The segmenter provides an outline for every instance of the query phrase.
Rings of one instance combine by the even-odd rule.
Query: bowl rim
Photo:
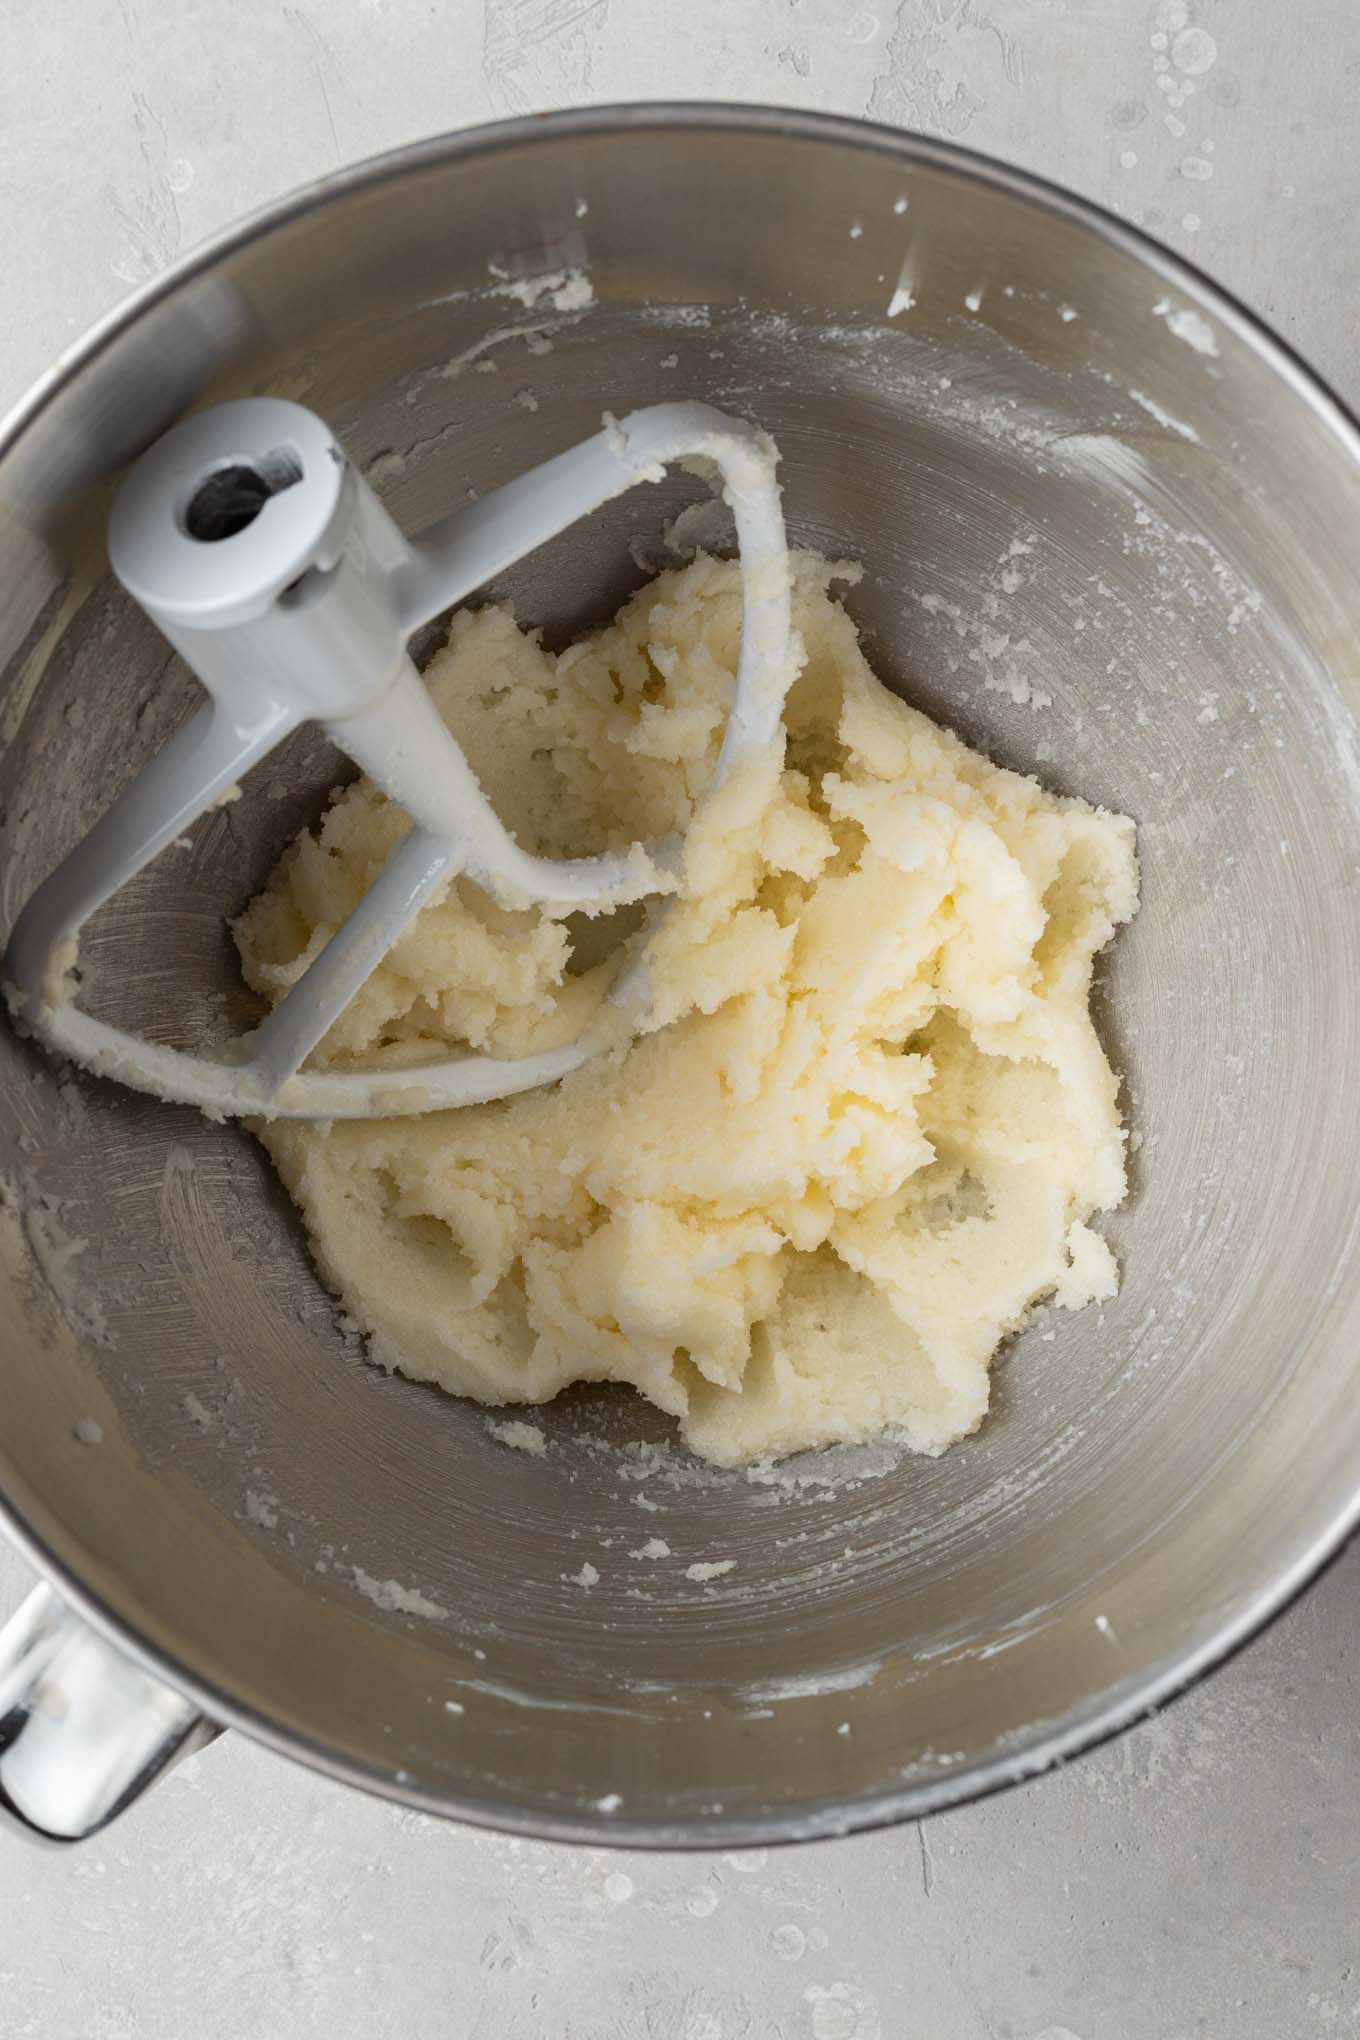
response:
[[[238,1729],[273,1750],[335,1780],[420,1811],[512,1835],[593,1846],[699,1850],[788,1843],[884,1828],[979,1800],[1100,1746],[1177,1698],[1250,1642],[1296,1601],[1360,1530],[1360,1471],[1351,1494],[1209,1637],[1188,1652],[1168,1652],[1156,1665],[1064,1716],[1032,1724],[1001,1753],[930,1780],[753,1816],[712,1812],[690,1820],[631,1819],[627,1812],[563,1812],[545,1804],[517,1806],[473,1794],[427,1792],[407,1773],[350,1759],[318,1740],[281,1727],[258,1708],[191,1671],[124,1621],[0,1490],[0,1530],[95,1630],[149,1673],[196,1703],[211,1722]],[[832,143],[892,158],[908,170],[936,169],[1063,218],[1129,256],[1232,332],[1302,400],[1360,470],[1360,421],[1324,379],[1260,317],[1197,266],[1092,200],[973,148],[859,117],[755,102],[657,99],[553,110],[446,131],[375,155],[309,182],[247,213],[128,295],[72,343],[0,419],[0,463],[74,378],[150,311],[258,240],[341,200],[420,170],[546,143],[656,130],[718,130]]]

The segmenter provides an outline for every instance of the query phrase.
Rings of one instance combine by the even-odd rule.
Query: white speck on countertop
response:
[[[1196,77],[1208,72],[1217,60],[1218,47],[1214,37],[1208,30],[1198,26],[1187,25],[1180,28],[1171,42],[1170,53],[1174,66],[1183,76]]]
[[[600,1576],[598,1569],[586,1560],[575,1574],[562,1576],[568,1583],[577,1585],[587,1591],[599,1582]]]
[[[693,1563],[686,1568],[685,1577],[697,1583],[708,1582],[730,1573],[735,1567],[736,1561],[732,1559],[718,1561],[702,1561]]]
[[[76,1441],[86,1445],[97,1446],[103,1442],[104,1432],[98,1421],[92,1417],[82,1416],[72,1425],[72,1436]]]
[[[853,1982],[839,1979],[824,1986],[816,1984],[809,1985],[804,1993],[805,2003],[810,2007],[812,2040],[876,2040],[883,2031],[875,1997]]]
[[[637,1560],[659,1560],[671,1557],[671,1547],[663,1538],[651,1537],[642,1546],[631,1551],[630,1556]]]

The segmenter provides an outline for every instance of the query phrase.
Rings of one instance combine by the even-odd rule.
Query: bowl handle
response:
[[[0,1816],[32,1838],[54,1842],[77,1841],[100,1830],[175,1762],[211,1741],[220,1731],[189,1702],[95,1632],[47,1585],[39,1584],[0,1631]]]

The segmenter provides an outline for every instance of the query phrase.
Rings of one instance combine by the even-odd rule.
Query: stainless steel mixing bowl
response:
[[[1360,817],[1360,439],[1337,403],[1258,323],[1169,254],[1078,201],[956,149],[863,125],[771,111],[651,107],[565,114],[437,140],[331,180],[232,234],[160,282],[67,357],[9,425],[0,462],[3,921],[187,707],[191,685],[104,572],[108,475],[189,403],[258,389],[300,396],[335,424],[409,527],[596,429],[600,415],[682,392],[759,419],[780,441],[794,540],[865,564],[849,601],[883,677],[1005,761],[1139,819],[1146,902],[1104,972],[1103,1022],[1138,1135],[1133,1199],[1110,1228],[1126,1273],[1116,1302],[1028,1330],[998,1368],[986,1427],[936,1462],[881,1448],[815,1457],[776,1478],[715,1475],[672,1448],[666,1423],[632,1397],[583,1391],[540,1413],[545,1457],[505,1444],[479,1409],[373,1370],[338,1322],[262,1155],[245,1134],[58,1071],[4,1038],[0,1487],[10,1525],[74,1613],[40,1597],[8,1640],[0,1778],[33,1824],[73,1834],[107,1816],[208,1715],[339,1777],[431,1810],[547,1836],[664,1844],[795,1838],[921,1813],[1043,1768],[1164,1700],[1277,1611],[1344,1538],[1360,1509],[1358,1040]],[[93,994],[122,1019],[218,1027],[240,1004],[223,923],[328,784],[327,759],[300,751],[102,920],[86,948]],[[556,540],[497,588],[555,640],[609,613],[699,485],[683,477]],[[595,303],[556,306],[546,271],[586,272]],[[686,1567],[731,1557],[736,1568],[705,1586]],[[632,1556],[656,1535],[671,1563]]]

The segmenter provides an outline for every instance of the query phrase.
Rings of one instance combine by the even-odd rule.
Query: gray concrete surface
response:
[[[1295,2040],[1360,2032],[1357,1812],[1360,1808],[1360,1551],[1353,1551],[1269,1635],[1193,1696],[1108,1749],[1010,1796],[902,1831],[782,1853],[653,1858],[549,1848],[465,1832],[353,1796],[232,1737],[190,1763],[103,1840],[71,1854],[42,1854],[0,1837],[0,2034],[7,2040],[382,2040],[993,2040]],[[244,210],[353,158],[440,129],[552,104],[665,94],[778,100],[870,115],[962,139],[1075,186],[1187,251],[1271,318],[1351,399],[1359,399],[1360,8],[1347,0],[791,0],[211,0],[3,0],[0,77],[1,404],[122,293]],[[0,1549],[0,1613],[19,1601],[26,1570]]]

